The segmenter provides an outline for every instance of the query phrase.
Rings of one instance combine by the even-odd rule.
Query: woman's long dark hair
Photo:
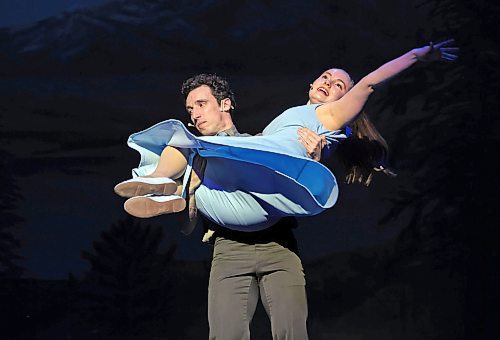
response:
[[[368,186],[372,181],[374,172],[380,171],[390,176],[396,176],[396,173],[390,168],[388,158],[388,146],[385,140],[380,134],[363,110],[354,121],[349,124],[352,130],[351,136],[337,147],[337,153],[341,161],[347,168],[346,183],[360,183]]]

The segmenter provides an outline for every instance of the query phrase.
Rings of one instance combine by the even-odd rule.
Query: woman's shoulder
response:
[[[316,132],[318,123],[315,112],[315,108],[319,105],[314,104],[312,105],[303,105],[292,107],[286,110],[274,119],[266,128],[263,133],[266,134],[273,133],[284,129],[291,128],[297,129],[297,127],[306,127]]]
[[[316,108],[323,104],[306,104],[302,105],[291,107],[284,111],[283,113],[289,113],[287,112],[295,113],[299,113],[314,112]]]

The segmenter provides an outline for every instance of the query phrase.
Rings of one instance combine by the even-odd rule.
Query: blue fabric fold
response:
[[[207,159],[207,166],[203,182],[196,195],[198,209],[214,222],[232,229],[248,231],[259,230],[267,227],[283,216],[292,216],[315,215],[334,205],[338,196],[338,188],[334,175],[325,166],[308,158],[305,148],[298,142],[297,129],[304,126],[325,137],[330,148],[334,148],[341,140],[348,137],[349,130],[330,131],[324,128],[316,118],[315,109],[318,105],[306,105],[287,110],[268,125],[261,136],[245,137],[229,137],[211,136],[197,137],[190,133],[180,121],[168,120],[157,124],[143,131],[130,135],[128,142],[129,146],[140,152],[142,158],[138,167],[132,171],[134,176],[145,176],[155,169],[162,151],[167,145],[194,150]]]

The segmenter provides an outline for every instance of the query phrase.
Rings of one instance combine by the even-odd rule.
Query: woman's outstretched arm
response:
[[[419,61],[429,62],[442,60],[447,61],[454,61],[457,57],[455,54],[458,48],[447,46],[454,41],[452,39],[442,42],[414,49],[393,60],[386,63],[360,80],[356,85],[337,101],[327,103],[317,108],[318,118],[328,130],[338,130],[347,124],[357,116],[362,109],[369,96],[374,90],[374,86],[400,73]]]

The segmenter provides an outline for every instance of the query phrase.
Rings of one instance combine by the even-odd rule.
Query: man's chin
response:
[[[207,129],[199,128],[198,131],[199,131],[201,135],[206,136],[212,136],[216,135],[216,132],[213,132]]]

